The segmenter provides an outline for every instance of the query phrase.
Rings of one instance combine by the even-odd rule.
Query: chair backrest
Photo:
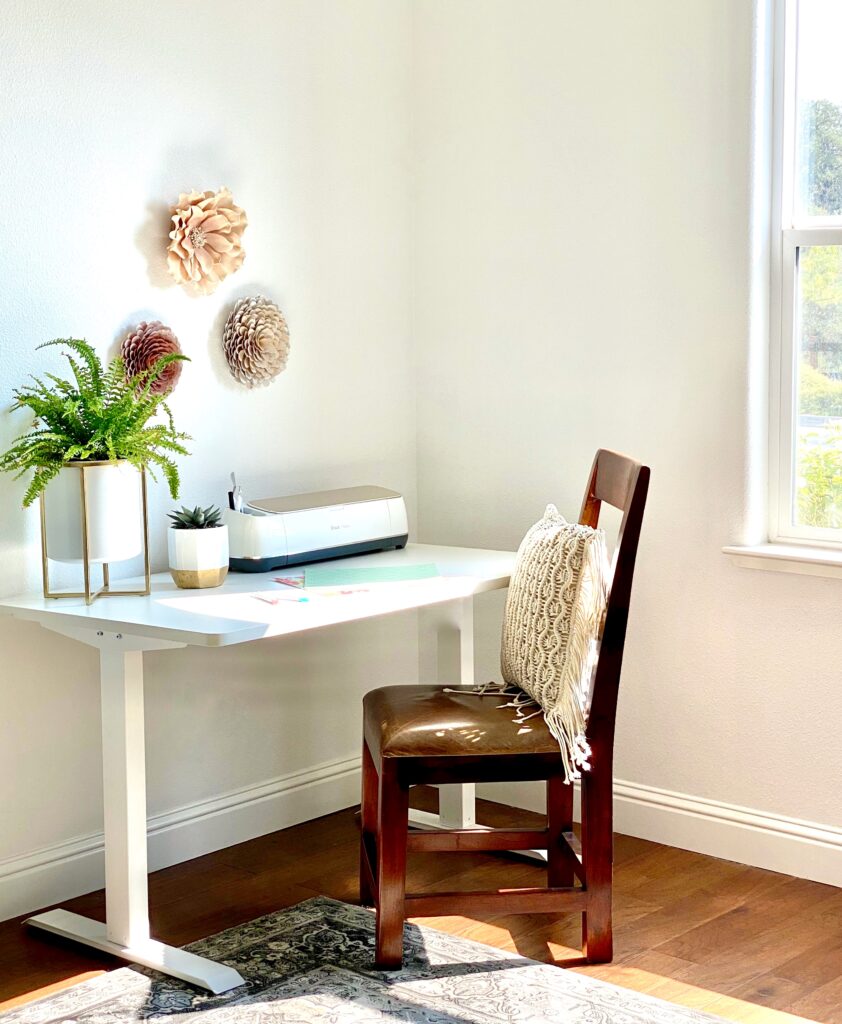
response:
[[[587,728],[587,737],[595,756],[593,760],[611,758],[619,687],[633,576],[644,509],[649,485],[650,469],[633,459],[610,450],[600,449],[595,456],[579,519],[579,523],[596,528],[599,522],[601,505],[606,503],[620,510],[622,514],[613,561],[613,569],[602,632],[598,659],[591,679],[591,703]]]

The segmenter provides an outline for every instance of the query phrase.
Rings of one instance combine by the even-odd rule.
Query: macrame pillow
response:
[[[566,522],[554,505],[548,505],[543,518],[529,529],[519,548],[507,598],[501,648],[501,668],[506,687],[517,687],[539,704],[551,733],[559,740],[566,781],[581,778],[581,769],[587,769],[590,751],[584,736],[588,709],[591,671],[606,600],[609,573],[604,531]]]

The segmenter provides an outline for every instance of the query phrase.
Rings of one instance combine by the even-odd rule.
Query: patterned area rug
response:
[[[610,985],[604,982],[428,928],[407,925],[404,938],[405,966],[401,972],[384,973],[373,970],[373,915],[370,911],[319,897],[187,946],[193,952],[231,964],[247,980],[245,985],[217,997],[141,968],[125,967],[0,1016],[2,1024],[119,1024],[138,1021],[195,1021],[204,1024],[355,1024],[362,1022],[410,1022],[414,1024],[662,1024],[710,1024],[721,1019]]]

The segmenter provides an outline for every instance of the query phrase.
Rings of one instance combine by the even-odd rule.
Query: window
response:
[[[782,35],[778,42],[777,135],[773,220],[773,344],[770,472],[772,499],[770,540],[842,546],[842,59],[842,0],[779,0]]]

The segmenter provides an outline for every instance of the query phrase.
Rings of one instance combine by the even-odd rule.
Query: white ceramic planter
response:
[[[141,479],[140,472],[128,462],[90,463],[84,471],[86,484],[88,515],[88,548],[90,563],[115,562],[135,557],[143,551],[143,525]],[[82,504],[80,478],[82,471],[77,464],[63,469],[48,485],[44,493],[47,549],[50,558],[64,563],[80,563],[83,558]]]
[[[224,525],[205,529],[168,529],[168,550],[170,571],[177,586],[186,589],[206,588],[219,586],[224,580],[228,572],[229,560],[228,527]]]

